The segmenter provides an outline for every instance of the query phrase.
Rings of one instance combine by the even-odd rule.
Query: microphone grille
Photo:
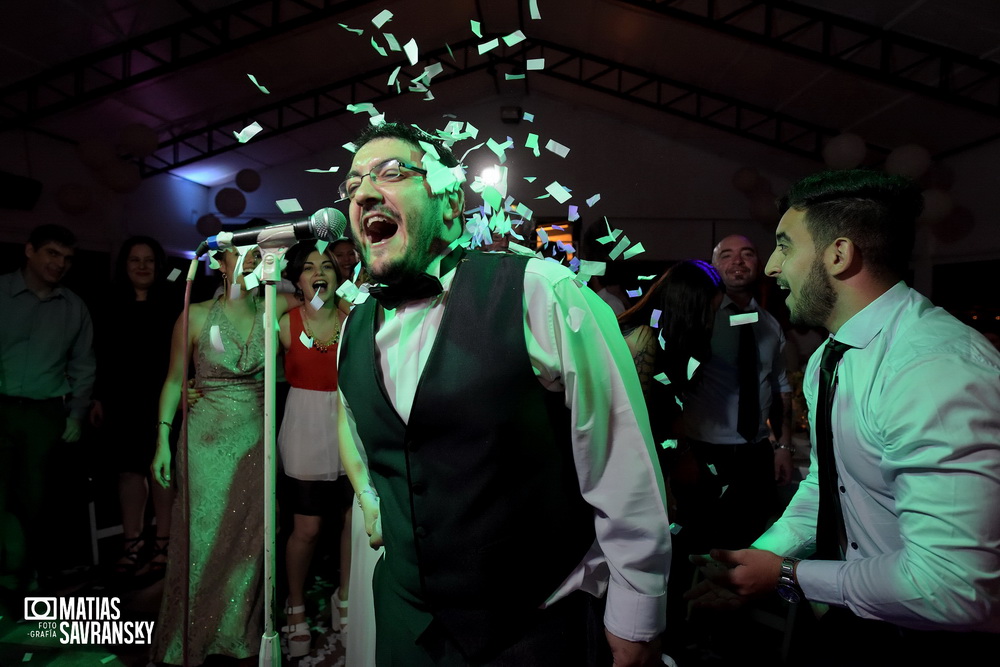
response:
[[[337,239],[344,233],[347,223],[345,215],[339,210],[331,207],[327,207],[316,211],[310,218],[315,236],[318,240],[332,241]]]

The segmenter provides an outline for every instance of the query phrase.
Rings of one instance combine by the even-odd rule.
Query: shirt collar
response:
[[[754,297],[751,297],[750,301],[745,309],[740,306],[730,298],[728,294],[725,294],[718,310],[722,311],[730,308],[731,306],[741,312],[753,312],[759,310],[759,306]]]
[[[16,296],[22,293],[27,292],[34,294],[28,287],[24,278],[24,270],[20,269],[12,273],[10,285],[10,296]],[[52,291],[49,297],[43,300],[49,300],[55,298],[65,298],[64,289],[62,285],[57,285]]]
[[[866,348],[881,331],[888,320],[886,315],[900,304],[907,296],[909,290],[904,281],[900,281],[850,318],[842,325],[834,337],[838,341],[856,348]]]

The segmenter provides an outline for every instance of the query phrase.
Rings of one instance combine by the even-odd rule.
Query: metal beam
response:
[[[444,48],[428,53],[428,60],[436,60],[444,66],[444,71],[432,80],[433,85],[482,71],[491,72],[506,65],[516,72],[524,72],[527,59],[545,57],[546,69],[530,73],[528,77],[545,76],[645,106],[820,162],[823,144],[827,138],[837,135],[838,131],[685,83],[542,40],[526,40],[513,49],[497,50],[481,56],[477,49],[482,40],[473,39],[451,46],[451,54]],[[154,154],[139,163],[145,178],[241,147],[233,133],[256,120],[264,129],[255,142],[346,113],[346,105],[364,102],[379,103],[401,94],[385,83],[393,64],[240,114],[196,130],[180,134],[162,143]],[[870,144],[868,150],[885,155],[889,152],[886,148]]]
[[[64,111],[147,80],[167,74],[243,47],[374,2],[374,0],[244,0],[214,11],[203,13],[57,66],[16,83],[0,88],[0,131],[21,127],[58,112]]]
[[[618,0],[624,3],[815,61],[844,71],[995,117],[1000,115],[1000,64],[964,52],[815,8],[780,0],[689,0],[682,5],[663,0]]]

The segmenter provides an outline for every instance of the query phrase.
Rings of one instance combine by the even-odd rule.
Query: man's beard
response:
[[[818,258],[813,262],[806,280],[803,285],[799,296],[791,308],[790,319],[792,323],[810,326],[825,326],[829,316],[836,304],[837,295],[831,283],[821,260]]]
[[[396,284],[405,282],[415,276],[425,272],[431,261],[447,247],[447,243],[437,235],[439,230],[429,225],[424,224],[419,227],[419,234],[408,234],[408,244],[402,255],[388,262],[383,262],[380,270],[373,269],[363,257],[362,261],[372,279],[376,282],[384,284]]]

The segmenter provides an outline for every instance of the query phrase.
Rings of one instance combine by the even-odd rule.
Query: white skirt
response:
[[[331,392],[317,391],[291,387],[287,399],[281,428],[278,438],[278,445],[285,474],[293,478],[306,481],[332,481],[344,474],[340,459],[337,433],[338,395],[336,391]]]

